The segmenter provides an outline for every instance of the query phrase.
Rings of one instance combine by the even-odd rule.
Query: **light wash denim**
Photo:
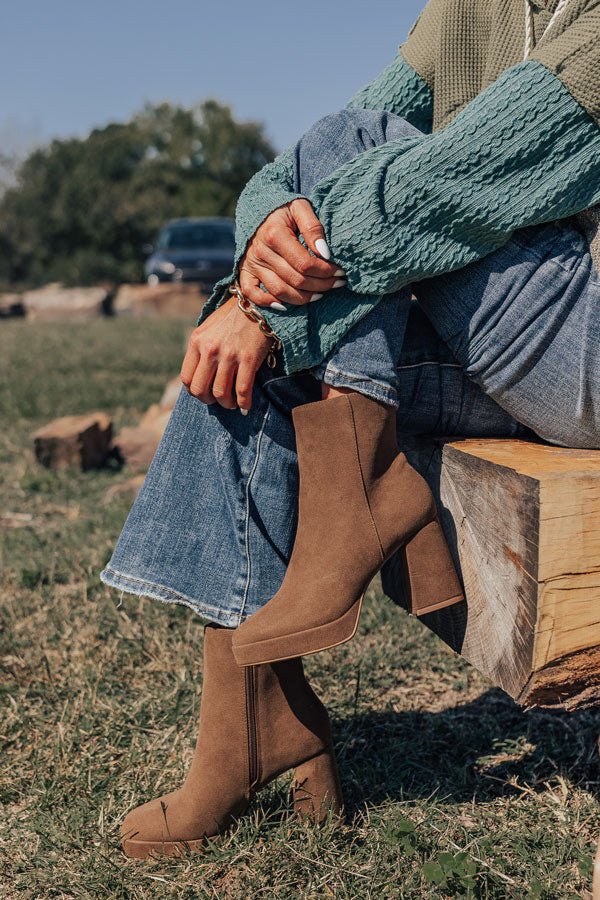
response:
[[[257,376],[250,415],[203,403],[182,390],[142,488],[126,522],[111,559],[100,576],[107,585],[126,591],[188,606],[204,618],[235,627],[271,598],[280,586],[293,545],[297,520],[298,470],[291,410],[297,405],[320,399],[320,378],[331,384],[348,386],[396,407],[399,443],[408,435],[494,436],[540,437],[551,443],[575,447],[600,448],[600,283],[584,239],[566,220],[522,229],[504,246],[475,264],[413,286],[414,301],[408,290],[384,298],[315,370],[290,375],[262,366]],[[307,193],[312,183],[367,147],[412,133],[412,126],[394,115],[364,110],[345,110],[319,121],[297,145],[296,189]]]

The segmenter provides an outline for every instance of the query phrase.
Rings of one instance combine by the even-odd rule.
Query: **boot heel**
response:
[[[333,815],[341,817],[343,804],[342,793],[333,746],[296,767],[293,788],[294,810],[299,817],[306,817],[316,822],[321,822],[331,809]]]
[[[463,591],[444,535],[438,517],[424,527],[402,548],[401,555],[405,587],[410,611],[418,616],[449,606],[464,599]]]

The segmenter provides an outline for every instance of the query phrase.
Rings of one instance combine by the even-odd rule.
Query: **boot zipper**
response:
[[[258,732],[256,718],[256,672],[254,666],[247,666],[245,671],[246,712],[247,720],[248,749],[249,769],[249,786],[251,792],[255,789],[259,779],[258,736]]]

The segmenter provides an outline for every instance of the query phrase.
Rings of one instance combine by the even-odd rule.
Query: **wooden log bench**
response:
[[[600,703],[600,450],[576,450],[512,439],[412,439],[405,446],[409,460],[427,479],[435,495],[445,533],[464,582],[466,602],[422,617],[422,621],[453,649],[522,705],[574,709]],[[402,605],[400,573],[393,561],[382,575],[385,592]]]

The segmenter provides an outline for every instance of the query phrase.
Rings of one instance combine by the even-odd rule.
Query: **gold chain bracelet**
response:
[[[282,343],[280,339],[270,327],[267,321],[257,308],[243,293],[237,278],[229,288],[230,293],[237,296],[237,306],[244,314],[249,319],[257,324],[264,335],[271,339],[272,343],[267,355],[267,364],[270,368],[274,368],[277,363],[275,352],[282,348]]]

